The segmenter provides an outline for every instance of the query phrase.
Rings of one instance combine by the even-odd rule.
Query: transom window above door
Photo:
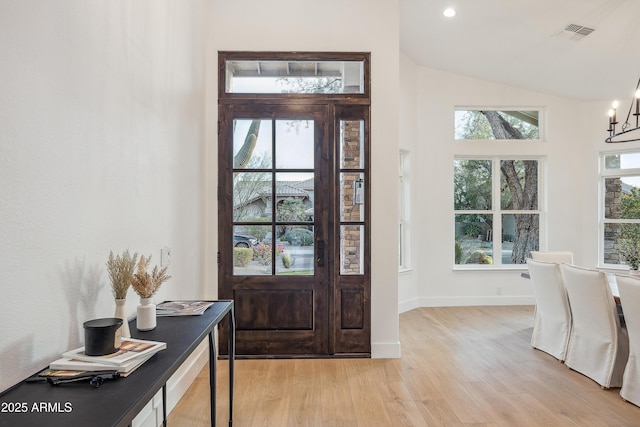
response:
[[[362,96],[364,100],[369,98],[368,67],[369,56],[365,54],[341,53],[313,53],[299,54],[277,53],[278,59],[267,59],[273,54],[267,53],[234,53],[228,57],[224,52],[220,54],[223,58],[225,73],[221,73],[219,88],[224,90],[219,93],[220,97],[249,94],[254,95],[335,95],[339,97],[352,96]],[[354,98],[350,98],[351,104]]]
[[[363,66],[363,61],[239,61],[227,61],[227,78],[226,91],[232,93],[363,93],[364,89]]]

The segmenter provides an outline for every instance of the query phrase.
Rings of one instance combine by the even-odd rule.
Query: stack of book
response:
[[[160,351],[166,348],[166,343],[154,341],[143,340],[131,338],[122,338],[121,343],[120,350],[112,354],[101,356],[86,356],[84,346],[64,353],[61,358],[51,363],[48,370],[56,371],[71,371],[75,372],[80,371],[117,371],[121,377],[126,377],[155,354]]]

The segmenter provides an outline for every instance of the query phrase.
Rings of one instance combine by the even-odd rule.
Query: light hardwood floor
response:
[[[599,385],[542,352],[532,349],[529,343],[532,329],[533,307],[476,307],[420,308],[400,315],[401,359],[237,360],[236,365],[234,423],[235,427],[280,426],[364,427],[384,426],[640,426],[640,408],[621,400],[618,389],[602,390]],[[209,425],[208,390],[208,368],[205,368],[169,416],[169,425],[184,427]],[[228,379],[227,361],[218,361],[218,426],[228,426],[226,383]]]

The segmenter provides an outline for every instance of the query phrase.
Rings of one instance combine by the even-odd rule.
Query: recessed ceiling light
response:
[[[448,8],[444,10],[443,13],[444,16],[449,18],[454,16],[456,15],[456,11],[452,8]]]

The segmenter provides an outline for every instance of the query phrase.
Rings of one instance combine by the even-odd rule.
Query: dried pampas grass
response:
[[[151,260],[151,256],[147,257],[141,254],[137,269],[133,276],[131,284],[135,292],[142,298],[151,298],[164,282],[172,277],[166,274],[167,267],[160,269],[157,265],[155,265],[150,275],[147,270]]]
[[[122,299],[126,298],[127,292],[130,285],[131,285],[137,260],[138,255],[136,252],[132,257],[129,253],[127,249],[122,255],[114,255],[111,250],[108,261],[106,264],[111,283],[113,294],[116,299]]]

